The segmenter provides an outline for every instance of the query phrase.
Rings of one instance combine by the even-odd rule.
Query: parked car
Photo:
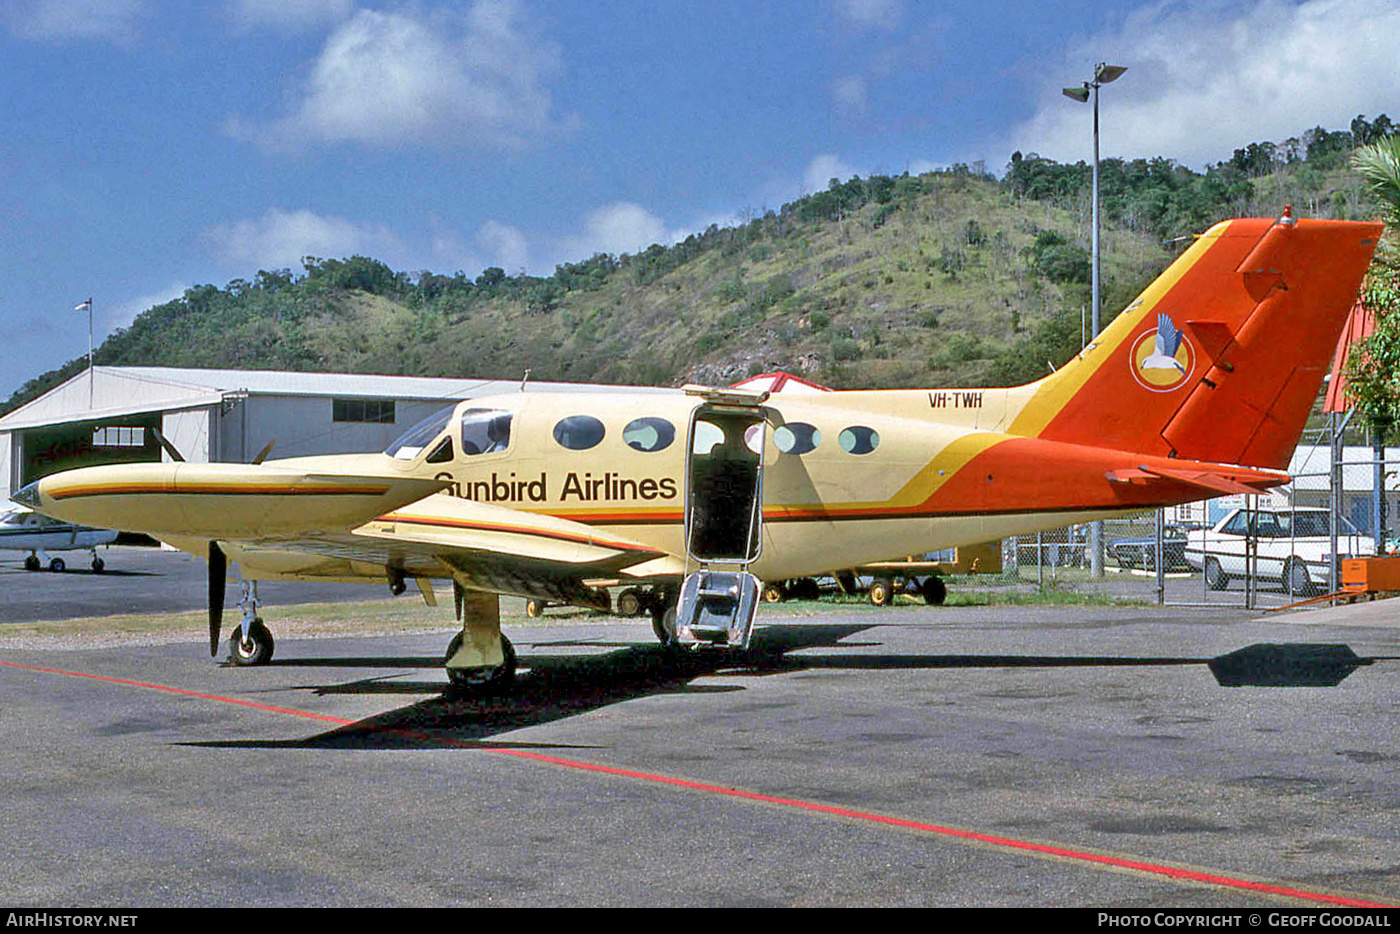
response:
[[[1195,570],[1203,571],[1207,586],[1217,590],[1225,589],[1232,579],[1246,574],[1246,547],[1252,524],[1257,546],[1256,576],[1260,579],[1276,579],[1285,592],[1297,595],[1310,595],[1320,592],[1329,580],[1329,567],[1338,566],[1341,558],[1374,555],[1374,543],[1343,517],[1337,517],[1337,554],[1331,554],[1329,512],[1324,509],[1297,508],[1292,510],[1234,509],[1212,528],[1189,533],[1184,552],[1185,561]]]
[[[1155,570],[1157,543],[1155,534],[1138,537],[1118,539],[1108,543],[1108,553],[1120,568]],[[1182,525],[1170,524],[1163,527],[1162,546],[1164,569],[1169,572],[1188,571],[1192,568],[1186,561],[1185,554],[1187,531]]]

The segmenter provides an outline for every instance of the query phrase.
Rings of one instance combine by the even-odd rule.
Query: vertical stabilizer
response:
[[[1281,469],[1286,467],[1307,418],[1383,226],[1377,223],[1293,219],[1286,214],[1280,221],[1247,219],[1222,222],[1203,235],[1071,363],[1035,385],[1035,393],[1013,424],[1012,432],[1047,439],[1170,457]]]

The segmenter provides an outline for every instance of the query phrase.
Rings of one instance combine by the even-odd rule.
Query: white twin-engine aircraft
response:
[[[499,594],[605,608],[604,582],[623,582],[647,594],[659,638],[676,645],[748,646],[761,580],[805,577],[891,558],[1231,493],[1255,493],[1287,482],[1286,468],[1381,231],[1380,224],[1284,218],[1223,221],[1204,234],[1076,358],[1045,379],[1017,388],[861,391],[785,394],[689,386],[671,393],[516,394],[466,401],[417,425],[383,453],[296,458],[251,465],[170,463],[89,467],[50,475],[15,494],[16,501],[69,521],[147,533],[210,561],[210,654],[217,651],[228,561],[239,562],[243,579],[387,579],[397,591],[414,578],[431,602],[430,579],[452,579],[463,629],[448,648],[445,664],[452,683],[495,689],[514,679],[515,655],[500,631]],[[245,588],[242,625],[230,640],[233,661],[251,665],[269,660],[274,643]]]
[[[105,568],[105,560],[97,554],[97,547],[115,542],[118,531],[73,524],[23,508],[16,508],[0,514],[0,549],[29,551],[23,563],[26,570],[37,571],[44,567],[55,572],[66,571],[67,564],[62,557],[48,555],[52,551],[85,550],[91,553],[91,569],[100,574]]]

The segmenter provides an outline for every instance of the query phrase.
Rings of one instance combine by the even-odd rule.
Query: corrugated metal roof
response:
[[[91,376],[86,370],[0,419],[0,432],[70,421],[100,420],[133,414],[218,404],[226,394],[326,397],[380,398],[404,400],[446,401],[521,391],[522,381],[455,378],[432,378],[380,375],[156,367],[121,367],[97,366]],[[529,381],[524,386],[530,392],[671,392],[676,390],[641,387],[536,381]]]

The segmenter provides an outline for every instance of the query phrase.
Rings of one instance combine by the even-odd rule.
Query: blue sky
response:
[[[999,174],[1016,148],[1072,162],[1090,155],[1090,109],[1061,97],[1060,88],[1088,77],[1096,60],[1125,64],[1129,73],[1102,93],[1104,155],[1168,155],[1198,168],[1253,140],[1282,140],[1315,125],[1344,129],[1355,114],[1400,116],[1400,4],[1392,0],[1195,0],[1103,3],[1074,0],[810,0],[806,2],[449,0],[7,0],[0,8],[0,49],[7,79],[0,103],[0,336],[0,395],[87,350],[87,317],[73,306],[92,296],[98,338],[196,283],[220,285],[315,256],[372,255],[401,270],[475,274],[488,265],[548,275],[559,262],[637,250],[777,207],[839,175],[904,172],[979,160]]]

